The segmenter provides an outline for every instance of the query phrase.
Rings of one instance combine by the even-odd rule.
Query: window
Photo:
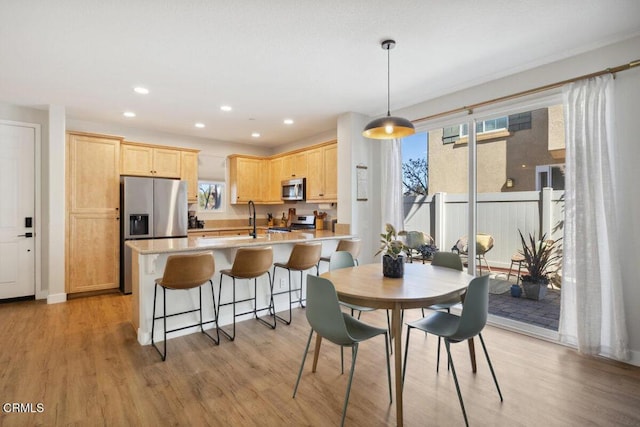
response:
[[[198,212],[204,213],[205,212],[225,212],[225,182],[199,181],[198,186]]]
[[[428,175],[427,160],[428,138],[427,132],[421,132],[402,139],[402,169],[403,193],[405,196],[414,195],[428,195]]]
[[[499,117],[499,118],[482,121],[476,123],[476,133],[479,134],[509,128],[510,116]],[[448,127],[443,129],[443,144],[455,143],[457,141],[462,137],[468,136],[468,123]],[[522,115],[529,114],[529,129],[530,127],[530,113],[524,113]]]

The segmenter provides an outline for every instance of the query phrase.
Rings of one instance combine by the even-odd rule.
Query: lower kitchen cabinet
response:
[[[105,214],[97,213],[70,214],[68,224],[69,228],[67,274],[68,292],[72,293],[119,288],[119,253],[120,249],[119,230],[119,219],[117,214],[109,213]]]

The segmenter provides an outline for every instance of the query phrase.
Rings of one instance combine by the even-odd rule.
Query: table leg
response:
[[[401,348],[402,332],[401,308],[398,304],[392,310],[392,331],[394,339],[394,359],[396,398],[396,410],[397,426],[403,426],[403,405],[402,392],[403,388],[402,379],[402,352]]]
[[[475,350],[474,342],[473,338],[469,338],[471,339],[468,339],[468,343],[470,358],[473,373],[476,373],[477,369],[476,363]]]
[[[317,363],[321,345],[322,340],[322,336],[318,334],[316,334],[316,342],[314,351],[314,355],[312,368],[312,372],[315,373],[316,371]]]

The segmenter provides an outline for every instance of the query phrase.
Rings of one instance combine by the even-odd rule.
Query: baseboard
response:
[[[67,301],[67,294],[65,293],[60,293],[58,294],[51,294],[47,296],[47,304],[51,304],[62,303]]]

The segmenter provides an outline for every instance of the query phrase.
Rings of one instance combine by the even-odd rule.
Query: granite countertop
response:
[[[305,231],[298,231],[283,233],[268,233],[264,235],[259,235],[255,239],[249,236],[194,237],[163,239],[141,240],[132,240],[126,241],[126,244],[141,255],[219,249],[223,249],[240,247],[259,246],[338,239],[355,237],[351,234],[337,233],[325,230],[309,230]]]

